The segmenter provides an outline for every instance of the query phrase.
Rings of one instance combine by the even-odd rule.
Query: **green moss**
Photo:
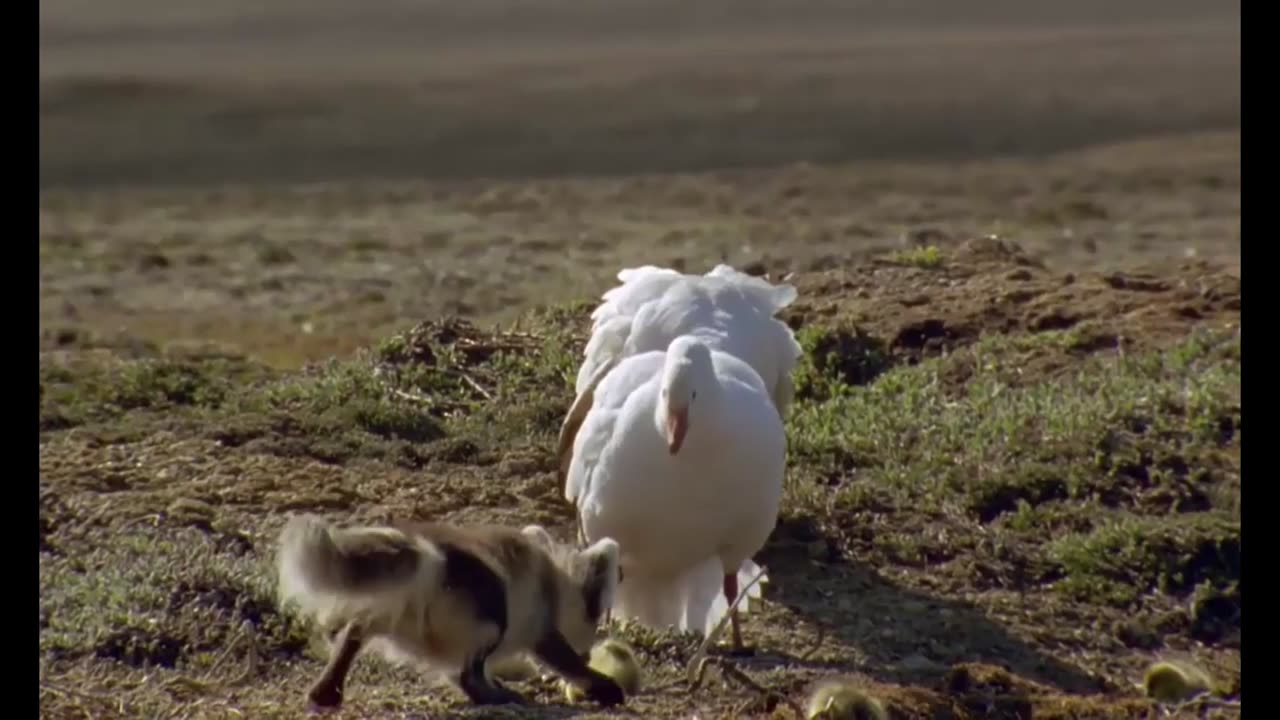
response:
[[[1110,550],[1118,537],[1115,530],[1069,552],[1070,543],[1044,556],[1046,539],[1062,532],[1091,532],[1099,518],[1128,513],[1137,527],[1161,531],[1152,548],[1176,549],[1183,538],[1195,548],[1209,530],[1221,541],[1235,524],[1238,548],[1238,458],[1223,453],[1238,447],[1240,389],[1239,334],[1196,334],[1165,351],[1125,357],[1095,357],[1081,364],[1076,372],[1038,382],[1019,377],[1026,340],[990,338],[948,356],[890,369],[865,386],[850,386],[828,375],[828,390],[797,402],[789,422],[790,466],[785,503],[788,514],[818,518],[825,532],[852,544],[865,543],[864,522],[871,516],[896,518],[878,530],[872,546],[892,562],[935,562],[990,542],[993,536],[934,540],[921,531],[930,518],[966,517],[970,527],[991,526],[1028,563],[1070,565],[1066,587],[1104,589],[1096,580],[1106,572],[1088,573],[1082,559],[1092,550]],[[1115,581],[1174,588],[1186,585],[1175,567],[1116,576]],[[952,382],[955,367],[968,369],[963,385]],[[1099,599],[1116,600],[1109,586]]]
[[[1166,594],[1186,595],[1202,583],[1224,588],[1240,578],[1240,522],[1208,512],[1182,516],[1148,517],[1119,516],[1107,520],[1090,532],[1065,536],[1052,541],[1048,548],[1049,557],[1063,568],[1066,576],[1057,584],[1061,590],[1081,599],[1124,605],[1135,602],[1144,594],[1155,591]]]
[[[898,251],[890,256],[890,260],[898,264],[912,266],[927,269],[938,269],[944,265],[944,257],[937,246],[929,245]]]

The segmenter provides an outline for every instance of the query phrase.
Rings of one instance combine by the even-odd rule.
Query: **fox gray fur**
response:
[[[314,515],[299,515],[288,520],[279,538],[278,566],[281,601],[295,603],[329,633],[330,657],[323,674],[308,693],[315,706],[331,708],[342,705],[345,679],[357,655],[368,646],[393,661],[423,665],[445,671],[467,697],[477,705],[525,701],[522,696],[493,680],[489,663],[529,652],[602,705],[614,705],[626,700],[617,683],[586,665],[599,621],[612,604],[619,577],[618,543],[606,538],[583,550],[555,542],[543,528],[531,525],[519,531],[497,526],[463,526],[435,523],[396,524],[391,526],[339,528]]]

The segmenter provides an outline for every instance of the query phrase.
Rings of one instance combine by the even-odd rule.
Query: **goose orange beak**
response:
[[[688,426],[688,408],[681,410],[669,410],[666,423],[666,437],[669,451],[671,455],[676,455],[682,447]]]

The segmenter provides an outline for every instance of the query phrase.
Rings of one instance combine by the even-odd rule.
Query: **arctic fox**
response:
[[[588,667],[587,660],[599,621],[612,604],[619,577],[619,546],[607,537],[582,550],[555,542],[544,529],[534,524],[519,531],[498,526],[461,526],[433,523],[400,524],[384,527],[339,528],[314,515],[299,515],[288,520],[279,538],[278,564],[280,600],[295,603],[327,631],[331,654],[323,673],[309,691],[309,700],[318,707],[331,708],[342,705],[345,679],[358,653],[367,645],[391,661],[408,662],[446,671],[462,692],[475,704],[520,703],[525,698],[493,680],[489,663],[529,652],[599,703],[611,706],[625,701],[623,690],[610,678]]]

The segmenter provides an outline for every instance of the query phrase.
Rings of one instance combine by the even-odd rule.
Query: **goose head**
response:
[[[716,378],[710,350],[704,343],[690,336],[682,336],[671,343],[667,350],[655,420],[660,433],[665,437],[670,454],[675,455],[679,453],[691,424],[700,415],[705,415],[704,410],[714,397],[719,387]]]

